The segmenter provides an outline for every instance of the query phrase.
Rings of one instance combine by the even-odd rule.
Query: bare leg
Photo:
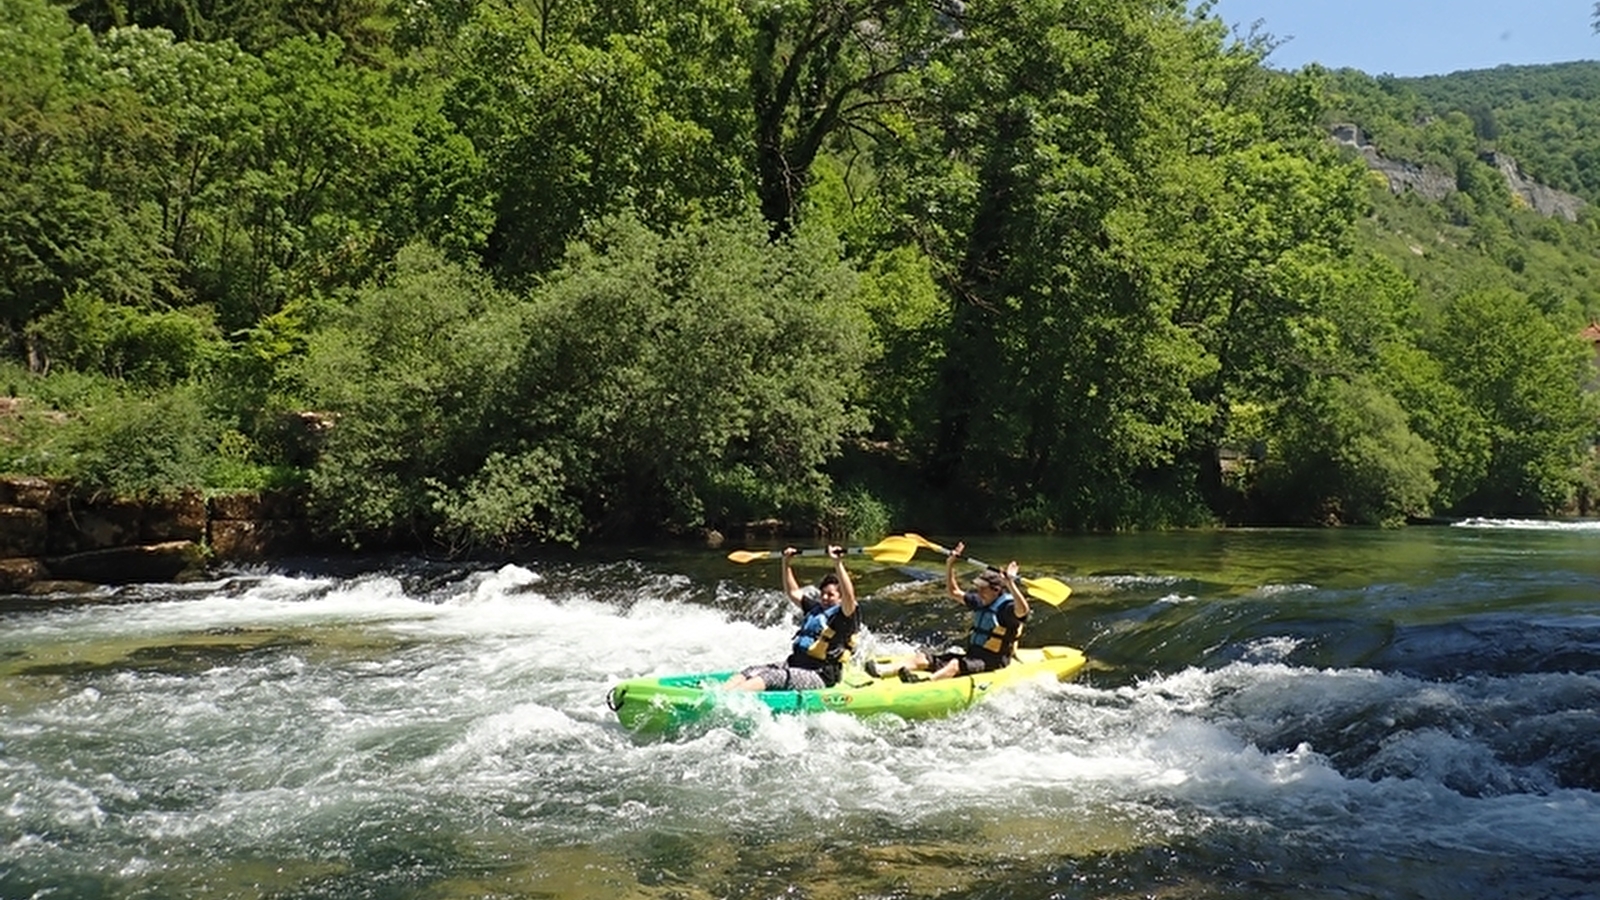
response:
[[[899,677],[903,680],[908,680],[909,673],[926,670],[931,666],[932,660],[919,651],[904,659],[891,668],[879,671],[880,676],[887,678]]]
[[[766,687],[764,680],[758,677],[746,677],[741,673],[737,673],[724,683],[723,688],[731,690],[754,691],[764,691]]]
[[[935,680],[947,679],[958,675],[960,670],[960,659],[952,659],[947,663],[936,671],[931,674],[930,679]]]

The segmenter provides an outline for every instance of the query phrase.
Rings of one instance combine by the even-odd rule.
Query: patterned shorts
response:
[[[814,670],[792,667],[785,663],[752,666],[742,670],[741,674],[747,678],[759,678],[764,682],[766,690],[815,690],[824,688],[826,685],[820,673]]]

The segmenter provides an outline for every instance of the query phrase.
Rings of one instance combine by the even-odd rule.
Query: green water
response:
[[[606,548],[501,566],[393,560],[230,573],[207,585],[152,585],[116,592],[93,604],[29,602],[4,616],[0,649],[0,898],[642,898],[1591,897],[1600,865],[1600,529],[1561,523],[1482,523],[1479,527],[1368,531],[1273,531],[1051,538],[928,535],[1073,586],[1068,603],[1036,611],[1029,640],[1084,646],[1094,663],[1078,681],[1001,695],[948,721],[782,716],[655,741],[623,732],[602,701],[612,683],[636,675],[729,668],[783,656],[791,628],[774,561],[740,566],[703,547]],[[960,634],[963,622],[938,585],[943,560],[926,553],[904,568],[853,560],[873,647],[891,650]]]

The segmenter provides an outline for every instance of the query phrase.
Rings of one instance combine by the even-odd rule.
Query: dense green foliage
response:
[[[1172,0],[1007,0],[983,6],[852,1],[486,3],[475,0],[126,4],[0,0],[0,329],[13,401],[0,420],[3,468],[69,478],[92,490],[138,494],[304,484],[324,528],[354,544],[415,538],[455,548],[718,527],[768,517],[865,534],[889,527],[1134,528],[1229,522],[1390,523],[1432,513],[1548,514],[1595,495],[1593,353],[1574,336],[1600,309],[1600,225],[1588,211],[1571,221],[1530,211],[1485,154],[1513,154],[1528,177],[1600,202],[1600,66],[1525,67],[1418,80],[1264,68],[1268,40],[1234,40],[1208,10]],[[1391,193],[1360,159],[1326,139],[1331,123],[1356,121],[1385,155],[1441,170],[1457,189],[1438,203]]]
[[[852,301],[854,280],[828,237],[802,232],[774,247],[759,219],[690,224],[665,237],[630,219],[606,220],[537,289],[515,296],[424,247],[402,251],[393,274],[356,292],[314,336],[303,363],[308,398],[342,415],[312,476],[328,518],[352,537],[414,527],[471,544],[523,536],[572,541],[592,522],[617,530],[692,526],[711,520],[813,510],[828,493],[821,467],[864,422],[851,403],[867,351],[862,314]]]

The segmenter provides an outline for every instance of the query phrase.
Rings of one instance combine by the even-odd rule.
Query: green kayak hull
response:
[[[923,719],[944,716],[966,708],[1000,689],[1046,677],[1067,681],[1083,668],[1087,660],[1079,649],[1062,646],[1017,649],[1014,661],[1002,670],[946,679],[903,682],[897,677],[875,678],[852,666],[838,685],[820,690],[747,692],[722,690],[719,686],[733,676],[733,671],[637,678],[617,683],[606,696],[607,703],[624,727],[639,733],[660,733],[719,718],[733,719],[764,709],[776,713],[813,713],[831,711],[866,717],[889,714],[908,719]]]

